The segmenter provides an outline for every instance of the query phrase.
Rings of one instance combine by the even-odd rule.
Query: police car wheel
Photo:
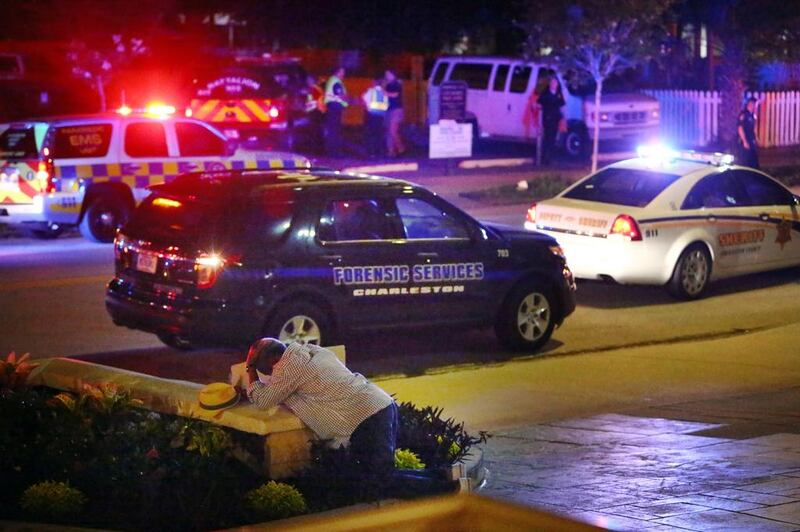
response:
[[[712,262],[706,247],[700,244],[694,244],[685,249],[678,260],[671,279],[668,285],[669,291],[676,297],[683,299],[696,299],[702,296],[708,287],[712,268]]]
[[[309,303],[303,302],[289,304],[279,309],[270,321],[266,332],[267,336],[275,337],[285,343],[297,342],[318,345],[331,345],[332,330],[328,320],[320,309]]]
[[[112,242],[116,234],[116,230],[126,222],[130,214],[130,209],[123,199],[113,194],[103,194],[94,198],[88,206],[80,223],[79,228],[82,235],[86,238],[95,242],[108,243]]]
[[[191,351],[194,347],[189,340],[179,335],[168,333],[159,333],[157,335],[160,341],[169,347],[183,351]]]
[[[495,328],[496,333],[500,341],[507,347],[513,350],[524,350],[528,351],[537,350],[547,342],[552,334],[555,324],[553,313],[553,301],[549,291],[538,285],[526,285],[514,291],[510,296],[501,309]]]

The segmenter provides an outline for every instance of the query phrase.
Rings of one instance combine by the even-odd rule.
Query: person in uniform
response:
[[[331,447],[347,446],[350,454],[365,472],[382,475],[391,475],[394,471],[394,459],[398,422],[398,408],[391,396],[360,374],[351,372],[331,351],[315,345],[291,343],[288,347],[274,338],[261,338],[250,347],[245,364],[248,378],[247,397],[257,408],[266,409],[283,404],[301,419],[319,438],[328,442]],[[266,375],[263,382],[259,377],[258,371]]]
[[[554,76],[549,79],[548,85],[538,96],[537,103],[541,109],[542,125],[543,133],[541,162],[544,164],[549,164],[555,151],[556,138],[558,133],[559,125],[563,117],[561,109],[565,104],[565,100],[558,79]]]
[[[324,92],[313,75],[308,75],[306,79],[306,94],[305,109],[309,120],[308,131],[308,149],[318,151],[323,142],[323,127],[325,106],[324,103]]]
[[[333,72],[326,82],[325,87],[324,101],[326,109],[325,118],[325,143],[326,153],[330,156],[341,156],[343,152],[342,123],[342,115],[343,111],[348,105],[348,101],[346,88],[343,82],[345,71],[344,67],[337,67]]]
[[[366,108],[364,130],[364,145],[369,156],[376,157],[382,155],[385,132],[386,113],[389,107],[389,97],[384,89],[382,85],[383,81],[381,78],[377,78],[369,89],[362,94],[362,99]]]
[[[742,165],[757,169],[759,168],[757,148],[757,139],[755,129],[756,122],[755,109],[757,101],[755,97],[748,97],[745,107],[739,114],[737,128],[738,154],[738,163]]]
[[[403,107],[402,84],[392,69],[385,70],[385,89],[389,99],[387,118],[386,134],[387,152],[389,156],[394,157],[405,153],[406,149],[400,133],[400,129],[404,116]]]

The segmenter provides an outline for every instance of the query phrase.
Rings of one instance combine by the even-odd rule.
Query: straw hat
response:
[[[238,402],[240,396],[234,387],[228,383],[216,382],[207,385],[202,388],[198,395],[198,400],[200,407],[206,410],[220,410],[235,406]]]

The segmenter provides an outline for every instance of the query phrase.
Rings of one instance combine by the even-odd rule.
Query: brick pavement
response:
[[[482,494],[525,504],[613,530],[715,530],[800,531],[800,387],[774,392],[675,404],[516,428],[494,434],[483,451],[490,478]]]

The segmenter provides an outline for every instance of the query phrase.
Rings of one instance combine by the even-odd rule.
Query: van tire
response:
[[[563,148],[566,155],[572,158],[579,159],[583,159],[587,157],[589,153],[589,148],[590,140],[585,125],[570,125],[564,137],[564,144]]]
[[[79,226],[82,236],[91,241],[102,243],[108,243],[113,242],[117,229],[126,223],[130,216],[132,210],[129,204],[117,194],[109,192],[104,192],[93,197],[85,210]]]

